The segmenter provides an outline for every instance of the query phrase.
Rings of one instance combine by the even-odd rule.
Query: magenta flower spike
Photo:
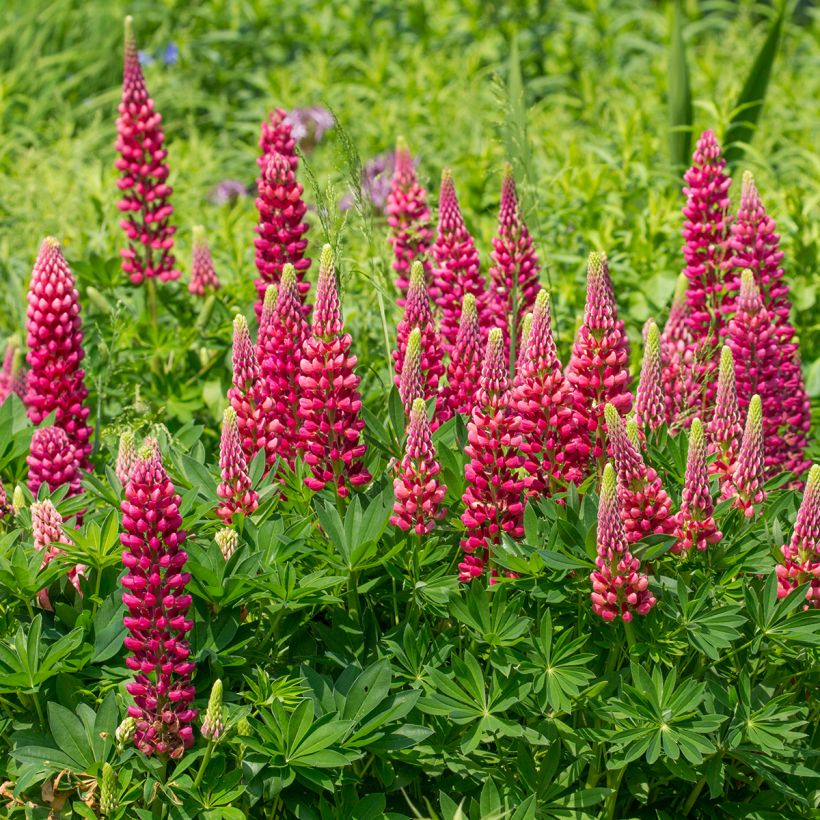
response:
[[[294,171],[285,155],[275,152],[268,155],[258,183],[258,195],[256,201],[259,216],[256,232],[258,237],[254,242],[256,253],[256,265],[259,276],[255,281],[258,299],[255,306],[257,317],[261,314],[264,292],[269,284],[279,284],[284,264],[291,263],[296,271],[300,296],[303,304],[311,285],[303,278],[312,261],[305,256],[307,241],[304,237],[309,225],[304,220],[307,206],[302,198],[303,187],[297,182]]]
[[[395,503],[390,523],[406,532],[412,531],[420,536],[428,534],[434,529],[436,522],[444,517],[446,510],[440,506],[446,493],[446,487],[438,478],[441,472],[441,466],[437,461],[424,400],[418,397],[413,402],[410,414],[405,454],[397,468],[394,484]]]
[[[628,540],[632,544],[651,534],[673,534],[675,521],[671,514],[671,500],[666,492],[656,471],[646,465],[638,448],[628,434],[626,423],[612,404],[606,404],[605,415],[610,452],[615,463],[617,472],[619,504]]]
[[[577,457],[577,431],[572,401],[572,389],[564,376],[551,331],[549,293],[541,289],[536,298],[524,357],[514,383],[510,401],[511,411],[519,419],[521,440],[520,447],[525,475],[525,486],[528,495],[545,495],[555,488],[557,480],[580,480],[578,465],[582,460]],[[588,447],[584,453],[584,460],[588,455]]]
[[[13,337],[8,340],[4,354],[2,366],[0,370],[0,405],[12,393],[16,393],[22,400],[25,396],[26,384],[26,374],[22,363],[23,353],[18,337]]]
[[[243,452],[237,424],[237,416],[233,407],[227,407],[224,412],[221,436],[219,461],[222,480],[217,489],[217,494],[222,501],[217,510],[217,514],[227,525],[231,524],[233,515],[239,511],[247,517],[258,508],[258,494],[254,491],[248,472],[248,465]]]
[[[447,385],[442,388],[438,404],[437,415],[442,423],[456,414],[470,413],[474,405],[482,368],[483,352],[475,297],[471,294],[466,294],[463,300],[459,330],[455,346],[451,352],[447,373]]]
[[[421,365],[422,354],[421,349],[421,330],[415,327],[408,338],[399,388],[399,393],[407,416],[409,417],[415,398],[425,398],[425,388]]]
[[[42,566],[46,566],[51,560],[63,552],[58,545],[67,545],[71,543],[62,529],[63,518],[49,498],[42,501],[35,501],[31,506],[33,537],[33,545],[35,550],[43,552]],[[85,574],[85,566],[76,564],[67,574],[67,578],[79,595],[82,595],[80,580]],[[48,611],[54,611],[46,588],[38,592],[37,599],[40,607]]]
[[[272,403],[273,431],[276,437],[276,447],[269,452],[269,467],[273,465],[273,459],[278,456],[293,469],[300,438],[299,429],[301,425],[298,416],[300,390],[299,385],[300,366],[303,348],[310,331],[302,309],[295,270],[292,265],[286,264],[283,269],[279,289],[269,285],[265,295],[258,336],[257,352],[264,384],[264,394]]]
[[[734,358],[730,347],[724,346],[721,352],[716,401],[712,418],[707,427],[708,452],[716,457],[709,465],[709,472],[720,477],[722,482],[729,474],[737,456],[743,431],[737,397],[736,388]]]
[[[522,217],[511,166],[508,162],[504,167],[497,233],[493,240],[492,263],[489,273],[489,286],[488,303],[491,307],[496,326],[501,327],[505,338],[505,350],[509,351],[509,321],[518,333],[521,317],[532,310],[539,288],[540,265],[532,238]]]
[[[488,321],[485,284],[480,272],[480,260],[473,238],[466,228],[455,190],[451,172],[446,168],[442,174],[437,235],[433,248],[434,267],[432,275],[431,295],[441,311],[440,333],[444,350],[449,354],[456,344],[464,296],[470,294],[475,297],[481,328],[488,327],[493,323]]]
[[[820,608],[820,465],[813,465],[810,469],[802,501],[798,513],[790,543],[782,547],[782,561],[776,567],[778,582],[778,597],[783,598],[799,586],[809,583],[806,593],[807,605]]]
[[[630,553],[622,516],[616,484],[616,476],[611,464],[607,462],[602,476],[598,517],[596,570],[589,575],[592,586],[591,598],[593,611],[609,623],[619,617],[625,622],[630,622],[635,614],[646,615],[657,602],[648,587],[648,577],[642,572],[639,560]]]
[[[693,548],[704,552],[708,546],[720,542],[722,534],[718,529],[713,516],[714,509],[707,468],[706,449],[703,427],[699,419],[695,418],[691,424],[689,434],[689,443],[686,472],[680,510],[675,517],[675,535],[677,539],[671,551],[676,554],[687,552]]]
[[[792,415],[793,406],[788,402],[790,391],[796,389],[796,385],[788,378],[787,365],[794,361],[790,355],[784,360],[776,329],[762,301],[751,270],[747,269],[742,272],[740,294],[737,300],[737,312],[728,325],[726,343],[733,353],[736,363],[735,371],[738,403],[741,413],[745,412],[752,395],[759,394],[763,404],[766,469],[767,476],[771,476],[793,465],[796,450],[799,454],[798,461],[802,461],[802,453],[806,446],[809,418],[806,414],[805,425]]]
[[[51,492],[64,485],[68,485],[68,496],[76,495],[82,492],[79,462],[74,447],[63,429],[55,426],[36,429],[32,437],[30,451],[26,459],[29,468],[27,486],[36,499],[41,484],[45,483]]]
[[[83,382],[85,372],[81,366],[84,357],[82,324],[77,292],[73,275],[62,254],[57,240],[50,237],[43,240],[29,287],[27,316],[28,374],[25,402],[29,418],[36,427],[51,413],[56,412],[56,425],[64,429],[76,451],[82,469],[88,469],[91,449],[91,429],[87,423],[89,409],[85,404],[88,392]]]
[[[169,222],[174,210],[169,200],[173,189],[167,183],[169,173],[161,117],[148,93],[139,60],[130,16],[125,18],[125,50],[122,98],[118,111],[116,149],[120,155],[115,165],[121,175],[117,185],[123,195],[117,206],[124,216],[120,223],[128,239],[128,246],[121,251],[123,271],[133,284],[139,285],[147,278],[159,278],[162,282],[177,279],[180,272],[174,268],[173,238],[176,228]]]
[[[683,420],[683,416],[689,411],[688,400],[688,379],[693,353],[691,347],[692,336],[688,324],[688,306],[687,299],[688,279],[685,273],[681,273],[678,278],[675,291],[667,320],[660,338],[660,348],[662,368],[661,374],[666,418],[667,424],[672,425]]]
[[[518,382],[523,372],[523,368],[527,360],[527,348],[533,320],[533,312],[531,311],[524,315],[521,325],[521,329],[516,352],[515,377],[514,382]]]
[[[665,420],[665,411],[660,348],[660,334],[656,324],[652,321],[647,329],[642,366],[635,404],[635,416],[639,427],[655,431]]]
[[[361,439],[364,421],[360,413],[362,403],[358,390],[360,379],[355,373],[356,357],[350,353],[352,341],[349,334],[344,334],[337,280],[331,246],[325,245],[322,251],[313,317],[312,334],[305,342],[301,364],[299,417],[302,421],[300,449],[313,474],[304,481],[309,488],[318,491],[331,484],[340,497],[347,497],[350,488],[369,483],[371,477],[362,460],[367,448]]]
[[[193,295],[204,296],[209,291],[219,290],[221,286],[213,265],[212,257],[203,226],[199,225],[193,227],[192,263],[191,276],[188,288]]]
[[[730,474],[724,481],[722,487],[722,499],[734,499],[733,505],[743,511],[745,516],[749,518],[753,517],[767,496],[763,489],[764,477],[764,452],[763,415],[761,397],[755,394],[750,402],[742,440],[737,458],[731,468]]]
[[[466,488],[462,498],[465,508],[461,518],[467,532],[459,544],[465,554],[459,566],[459,581],[468,582],[481,575],[489,565],[492,575],[496,570],[491,566],[493,549],[499,545],[504,533],[515,539],[523,536],[523,497],[524,483],[519,474],[521,461],[518,451],[521,443],[520,420],[511,408],[507,365],[504,359],[503,333],[499,328],[493,328],[489,334],[478,394],[467,426],[468,442],[465,450],[468,460],[465,466]]]
[[[399,293],[397,303],[403,307],[410,282],[411,265],[417,260],[422,264],[426,295],[426,285],[430,278],[430,265],[426,257],[433,242],[430,210],[427,204],[427,192],[418,182],[412,157],[404,139],[399,137],[396,145],[394,169],[386,206],[387,219],[390,230],[389,240],[393,250],[393,269],[396,273],[396,287]]]
[[[420,329],[421,370],[423,374],[425,386],[423,397],[428,399],[439,391],[439,382],[444,373],[443,355],[440,338],[436,328],[427,288],[424,269],[420,261],[415,261],[411,267],[410,282],[405,303],[404,315],[397,328],[397,348],[393,353],[396,375],[394,380],[397,386],[400,386],[409,335],[416,328]]]
[[[237,313],[233,323],[233,385],[228,391],[229,403],[236,413],[240,440],[246,460],[249,464],[260,450],[265,450],[267,464],[272,463],[279,445],[278,438],[274,432],[273,401],[267,396],[262,374],[245,317]]]
[[[632,409],[632,395],[630,391],[629,346],[623,323],[618,317],[605,252],[592,252],[588,261],[587,288],[584,322],[577,332],[566,374],[568,380],[573,388],[580,448],[589,445],[590,454],[601,470],[605,453],[605,435],[603,427],[604,406],[610,402],[623,417]]]
[[[267,119],[262,123],[259,144],[260,154],[256,161],[263,173],[269,156],[274,153],[278,153],[286,158],[291,169],[295,172],[298,164],[298,160],[295,147],[296,141],[292,133],[292,125],[285,110],[281,108],[277,108],[269,114]]]
[[[122,598],[128,612],[123,621],[130,634],[123,640],[127,651],[126,666],[136,674],[125,687],[136,703],[128,708],[128,715],[136,721],[135,744],[144,755],[166,755],[178,760],[194,741],[192,723],[198,711],[190,707],[196,693],[191,681],[195,665],[191,657],[187,636],[194,622],[188,617],[192,599],[186,588],[191,576],[184,569],[188,554],[182,549],[188,533],[181,529],[180,498],[153,447],[142,447],[122,503],[122,559],[127,572],[121,581],[125,589]]]
[[[130,431],[125,431],[120,436],[115,472],[123,488],[127,486],[137,460],[137,453],[134,434]]]

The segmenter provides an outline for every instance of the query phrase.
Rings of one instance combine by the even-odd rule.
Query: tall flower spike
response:
[[[736,364],[735,370],[738,402],[741,413],[745,411],[753,394],[760,395],[763,406],[766,465],[767,476],[773,475],[788,467],[792,461],[797,437],[802,438],[801,455],[806,443],[806,430],[791,423],[796,420],[791,414],[793,407],[788,403],[789,391],[798,388],[792,380],[787,381],[785,370],[791,358],[784,360],[777,337],[776,329],[767,310],[763,305],[751,270],[747,269],[742,272],[740,294],[737,300],[737,312],[728,325],[726,343],[734,353]]]
[[[75,449],[82,468],[88,468],[91,449],[91,429],[87,423],[89,409],[85,404],[88,392],[83,382],[85,372],[81,366],[84,357],[82,324],[77,292],[73,275],[62,254],[57,240],[50,237],[43,240],[29,287],[27,315],[27,360],[30,366],[25,401],[29,418],[36,427],[52,412],[56,412],[56,426],[63,428]]]
[[[34,549],[43,552],[42,566],[46,565],[55,557],[61,554],[60,545],[67,545],[71,543],[62,529],[63,519],[49,498],[42,501],[35,501],[31,506],[31,511]],[[74,587],[78,594],[82,595],[80,579],[85,573],[85,566],[76,564],[67,574],[67,578]],[[44,610],[53,611],[47,589],[41,589],[38,593],[37,598],[39,604]]]
[[[218,485],[217,493],[222,502],[217,509],[217,514],[226,524],[230,524],[235,513],[240,512],[247,516],[253,513],[258,506],[258,495],[253,488],[248,472],[248,466],[242,448],[237,423],[237,415],[233,407],[227,407],[224,412],[221,436],[219,465],[220,464],[222,482]]]
[[[602,476],[598,516],[596,569],[590,576],[592,587],[591,599],[593,611],[609,623],[620,616],[625,623],[631,621],[634,613],[646,615],[656,602],[648,587],[648,577],[642,573],[639,560],[630,553],[621,513],[615,475],[612,465],[608,463],[605,467]]]
[[[331,246],[325,245],[322,251],[313,317],[312,335],[305,342],[301,364],[299,417],[302,421],[300,449],[312,475],[304,480],[308,488],[319,491],[330,483],[341,498],[348,495],[350,488],[368,483],[371,478],[362,461],[367,448],[361,439],[364,421],[360,416],[361,400],[358,390],[360,379],[355,373],[356,357],[350,353],[352,341],[349,334],[344,333],[338,287]]]
[[[605,415],[610,451],[617,469],[619,504],[628,540],[631,544],[651,534],[671,534],[674,530],[674,520],[671,514],[671,500],[666,492],[656,471],[646,465],[638,448],[628,434],[625,421],[612,404],[606,404]]]
[[[784,597],[799,586],[808,583],[806,598],[808,604],[816,608],[820,607],[820,465],[813,465],[809,473],[802,501],[798,513],[790,543],[782,547],[783,561],[776,566],[778,582],[778,597]]]
[[[712,418],[707,428],[708,451],[716,457],[709,467],[709,472],[720,477],[722,481],[728,477],[737,455],[742,434],[741,417],[737,400],[734,359],[731,348],[724,346],[721,353],[716,402]]]
[[[421,369],[425,386],[423,397],[428,398],[436,394],[439,388],[439,381],[444,372],[443,355],[440,339],[436,327],[428,294],[424,270],[421,262],[417,261],[412,264],[409,289],[408,289],[404,315],[397,328],[397,349],[393,352],[396,374],[394,381],[398,387],[400,385],[408,338],[413,329],[420,328]]]
[[[233,349],[232,353],[233,373],[233,385],[228,391],[228,399],[236,414],[240,440],[246,460],[249,464],[260,450],[264,450],[266,454],[266,462],[273,463],[278,446],[278,439],[274,431],[275,426],[273,401],[267,396],[261,371],[254,347],[252,343],[246,319],[241,314],[237,314],[233,323]]]
[[[455,346],[451,352],[447,373],[447,385],[441,389],[437,414],[442,423],[454,415],[469,413],[473,408],[481,372],[483,357],[482,345],[475,297],[471,294],[466,294],[463,300],[459,330]]]
[[[493,240],[492,265],[489,272],[489,301],[497,326],[501,327],[505,337],[505,349],[509,350],[509,321],[517,333],[521,317],[533,308],[539,288],[540,265],[532,238],[521,215],[517,193],[511,165],[507,163],[504,168],[497,234]]]
[[[696,400],[695,407],[710,408],[714,394],[714,377],[717,364],[718,341],[722,323],[721,304],[723,285],[722,266],[729,236],[728,191],[732,180],[724,172],[726,163],[714,133],[708,130],[700,136],[693,157],[693,165],[684,176],[686,187],[682,190],[687,200],[682,212],[685,219],[683,227],[685,271],[689,284],[687,291],[689,329],[692,336],[689,347],[692,361],[688,379],[690,392]]]
[[[434,239],[431,224],[431,213],[426,200],[428,194],[418,182],[412,157],[404,139],[399,137],[396,144],[394,171],[386,204],[387,219],[390,230],[389,240],[394,254],[392,266],[396,274],[396,287],[399,293],[398,304],[402,307],[410,282],[409,277],[413,263],[417,260],[422,264],[425,286],[430,276],[430,266],[426,256]]]
[[[276,437],[276,448],[270,451],[268,465],[272,466],[276,456],[293,468],[298,447],[300,423],[298,417],[300,364],[304,345],[309,333],[309,327],[305,319],[298,290],[295,269],[288,263],[283,269],[279,288],[270,285],[266,292],[260,321],[257,350],[263,378],[265,395],[272,403],[273,431]]]
[[[192,598],[185,590],[191,576],[184,569],[188,554],[182,549],[187,534],[181,529],[180,498],[165,471],[160,458],[152,448],[143,446],[122,503],[122,559],[127,571],[122,580],[124,591],[122,599],[128,611],[124,623],[129,634],[123,641],[130,653],[126,658],[126,666],[134,672],[134,680],[125,686],[136,702],[127,712],[136,721],[135,744],[144,755],[166,755],[178,760],[194,741],[192,723],[198,711],[190,707],[196,693],[191,681],[195,665],[191,658],[187,635],[194,626],[188,616]]]
[[[413,401],[409,421],[405,454],[397,468],[394,484],[395,501],[390,523],[406,532],[411,530],[418,535],[429,534],[433,529],[437,521],[444,517],[446,510],[440,506],[446,493],[446,487],[438,478],[442,468],[436,458],[424,400],[419,397]]]
[[[680,422],[682,414],[688,411],[687,392],[687,376],[691,362],[692,352],[690,347],[692,338],[688,325],[688,306],[687,299],[688,279],[685,273],[681,273],[678,278],[668,318],[660,338],[660,348],[662,367],[662,380],[666,422],[670,425]]]
[[[296,143],[292,133],[292,125],[285,110],[281,108],[277,108],[268,115],[267,120],[262,123],[259,143],[260,155],[257,160],[260,170],[264,171],[269,156],[275,152],[280,154],[286,158],[291,169],[295,172],[298,164],[298,160],[295,149]]]
[[[203,226],[197,224],[192,231],[193,236],[191,276],[188,288],[190,292],[203,297],[209,289],[215,291],[220,289],[220,283],[215,271],[211,254]]]
[[[58,427],[51,426],[35,430],[32,437],[30,451],[27,457],[27,463],[29,468],[27,486],[36,499],[41,484],[45,483],[51,493],[62,485],[68,485],[68,495],[73,496],[82,492],[80,470],[76,452],[65,431]]]
[[[663,386],[661,371],[660,336],[656,323],[650,322],[647,331],[641,373],[636,396],[635,407],[636,419],[640,427],[656,430],[664,421],[665,412]]]
[[[173,238],[176,228],[169,222],[174,211],[169,199],[173,189],[167,184],[169,172],[161,117],[148,93],[140,64],[130,16],[125,18],[125,52],[122,97],[118,110],[116,150],[120,153],[115,166],[121,175],[117,185],[123,196],[118,205],[124,216],[120,223],[128,240],[128,247],[121,250],[122,268],[133,284],[140,284],[147,278],[159,278],[162,282],[177,279],[180,272],[174,268]]]
[[[607,256],[602,252],[592,252],[588,259],[587,289],[584,321],[576,335],[570,360],[566,372],[566,377],[574,389],[574,401],[578,432],[577,445],[580,451],[586,450],[597,462],[598,469],[602,469],[605,451],[605,436],[603,426],[604,406],[611,402],[623,417],[633,408],[628,367],[629,346],[623,323],[618,317],[608,270]],[[583,475],[588,471],[588,465],[583,465]]]
[[[459,545],[465,554],[459,566],[459,580],[466,583],[483,574],[488,565],[494,575],[496,570],[491,566],[494,550],[500,543],[504,533],[515,539],[523,536],[523,480],[519,477],[520,459],[518,452],[521,443],[520,420],[511,408],[502,331],[494,327],[489,334],[478,394],[467,426],[468,442],[465,450],[468,460],[465,466],[466,488],[462,497],[465,507],[461,517],[466,532]]]
[[[732,466],[730,474],[721,487],[723,499],[734,498],[734,506],[743,511],[745,516],[751,518],[765,499],[767,493],[763,490],[764,476],[764,456],[765,452],[763,428],[763,415],[761,397],[755,394],[750,402],[743,435],[737,459]]]
[[[521,449],[525,474],[525,485],[528,495],[543,495],[549,493],[559,480],[578,480],[575,440],[577,434],[572,406],[572,390],[563,373],[557,354],[551,330],[549,293],[541,289],[536,298],[526,348],[517,373],[511,396],[511,409],[520,421]]]
[[[259,216],[256,232],[258,236],[254,243],[256,251],[256,264],[259,275],[255,282],[258,297],[256,305],[257,317],[261,314],[264,292],[269,284],[279,284],[284,264],[291,263],[296,271],[300,296],[303,304],[311,285],[303,278],[312,261],[305,256],[308,241],[303,237],[309,228],[305,219],[306,205],[302,197],[303,187],[297,182],[294,171],[284,155],[274,152],[268,156],[258,183],[258,195],[256,202]]]
[[[419,328],[414,328],[408,339],[399,388],[400,396],[407,416],[409,416],[414,402],[416,398],[424,398],[425,388],[421,367],[421,332]]]
[[[456,194],[451,172],[446,168],[442,173],[437,234],[433,249],[434,266],[431,293],[441,312],[440,332],[444,349],[449,354],[456,344],[464,295],[470,294],[475,297],[481,327],[490,326],[484,280],[480,273],[480,260],[473,238],[466,228]]]
[[[130,480],[131,474],[136,463],[137,455],[135,437],[132,431],[125,431],[120,435],[115,471],[118,478],[123,488],[125,488]]]
[[[689,434],[689,444],[686,471],[680,509],[675,518],[675,535],[677,540],[672,549],[673,553],[689,552],[693,547],[700,551],[705,551],[708,546],[720,542],[722,534],[717,528],[713,515],[714,510],[707,469],[706,448],[703,427],[699,419],[695,418],[691,424]]]

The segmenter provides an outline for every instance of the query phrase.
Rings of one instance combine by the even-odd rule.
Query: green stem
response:
[[[635,644],[635,638],[633,628],[631,622],[623,621],[626,638],[628,646],[631,652],[634,648]]]
[[[147,299],[154,339],[156,342],[158,335],[158,323],[157,319],[158,315],[156,283],[153,278],[148,278],[146,281]]]
[[[687,816],[695,804],[701,792],[706,781],[705,774],[697,782],[694,786],[683,808],[683,815]]]
[[[194,782],[194,789],[197,790],[200,788],[207,766],[210,761],[215,743],[211,740],[209,740],[205,753],[202,760]]]
[[[45,719],[41,702],[39,696],[39,692],[33,693],[33,698],[39,722],[42,728],[45,729],[47,725]]]
[[[358,624],[360,620],[359,610],[360,612],[359,599],[357,585],[358,580],[356,572],[351,570],[348,575],[347,603],[348,607],[348,611],[352,619]]]
[[[388,372],[391,372],[393,368],[393,364],[387,324],[386,315],[383,296],[381,290],[377,290],[377,297],[384,339],[387,363],[388,367]]]
[[[167,760],[164,760],[158,774],[158,781],[159,785],[151,802],[150,808],[152,817],[156,820],[160,820],[165,815],[166,807],[163,790],[161,787],[165,784],[167,773]]]
[[[606,816],[607,820],[615,820],[618,794],[621,782],[627,767],[625,764],[615,775],[614,781],[610,787],[612,788],[612,792],[607,799],[606,810]]]

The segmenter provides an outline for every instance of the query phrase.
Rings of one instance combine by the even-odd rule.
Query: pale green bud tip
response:
[[[59,240],[52,236],[48,236],[44,239],[42,244],[44,248],[53,248],[59,250],[60,248],[60,244]]]
[[[133,18],[131,15],[127,15],[124,19],[124,39],[126,47],[135,47],[135,37],[133,27]]]
[[[741,282],[740,293],[747,298],[752,297],[757,293],[757,288],[753,271],[747,268],[741,272]]]
[[[225,726],[223,703],[223,688],[221,680],[217,679],[214,683],[211,691],[205,717],[203,721],[201,731],[203,736],[212,741],[217,741],[224,732]]]
[[[601,485],[601,499],[606,499],[610,500],[616,495],[616,476],[615,471],[611,463],[608,462],[604,469]]]
[[[820,465],[814,464],[810,469],[807,481],[806,490],[814,492],[820,489]]]
[[[112,766],[108,762],[104,762],[102,769],[102,773],[99,804],[101,815],[106,816],[112,814],[118,809],[118,782],[116,774]]]
[[[755,394],[751,399],[749,406],[748,415],[749,423],[758,426],[762,424],[762,402],[759,395]]]
[[[235,426],[237,422],[237,416],[236,412],[232,406],[229,406],[225,408],[223,415],[223,426]]]
[[[601,275],[605,270],[607,263],[607,256],[605,252],[601,251],[594,251],[589,254],[588,261],[588,274],[591,276]]]
[[[490,330],[488,338],[489,343],[494,346],[503,344],[503,337],[502,330],[497,327]]]
[[[25,496],[20,485],[16,485],[13,494],[12,502],[15,512],[18,513],[25,508],[26,504]]]
[[[442,171],[442,177],[441,175],[442,184],[447,183],[451,183],[453,177],[452,172],[450,168],[444,168]]]
[[[462,312],[462,316],[476,316],[476,300],[473,294],[468,293],[463,297]]]
[[[528,340],[531,330],[533,319],[533,312],[528,312],[524,317],[522,324],[521,339],[522,337],[522,346]]]
[[[418,259],[412,263],[410,277],[410,288],[413,289],[423,287],[425,280],[425,276],[423,264]]]
[[[743,188],[748,188],[755,185],[755,181],[753,173],[748,169],[743,172],[742,177],[742,184]]]
[[[277,289],[275,285],[270,285],[266,288],[263,303],[263,308],[267,310],[272,310],[275,306],[277,299]]]
[[[720,379],[725,379],[734,373],[734,361],[732,351],[728,346],[724,346],[721,351],[721,355],[719,375]]]
[[[513,178],[513,168],[512,164],[508,161],[506,161],[503,166],[503,179],[508,180]]]
[[[660,347],[660,333],[657,324],[653,321],[651,321],[648,327],[647,334],[647,350],[654,355],[659,355]]]
[[[626,422],[626,432],[629,439],[637,451],[641,448],[639,428],[637,421],[634,417],[630,417]]]
[[[127,450],[134,446],[135,442],[135,437],[132,431],[129,430],[121,433],[119,441],[119,446],[121,450]]]
[[[292,287],[296,282],[296,272],[292,263],[287,263],[283,266],[280,279],[282,286],[288,288]]]
[[[413,400],[412,409],[412,413],[416,415],[426,415],[426,404],[424,398],[417,398]]]
[[[229,560],[238,546],[239,540],[238,534],[233,530],[229,528],[223,528],[216,533],[215,540],[225,560]]]
[[[686,300],[686,296],[688,289],[688,279],[685,273],[681,273],[678,277],[673,298],[673,303],[680,304]]]
[[[419,351],[421,340],[421,332],[420,328],[416,327],[411,332],[408,338],[408,353],[412,350],[415,352]]]
[[[405,153],[409,152],[409,147],[407,142],[405,138],[401,135],[399,135],[396,140],[396,151],[400,153]]]
[[[536,296],[535,305],[535,310],[543,311],[549,308],[550,302],[550,297],[549,292],[545,289],[541,289]]]
[[[694,418],[690,427],[690,446],[701,448],[704,444],[704,438],[703,425],[699,418]]]
[[[233,321],[233,329],[235,334],[249,333],[249,330],[246,318],[241,314],[237,314]]]
[[[620,415],[615,407],[611,403],[607,403],[604,409],[605,420],[608,428],[615,428],[619,423],[620,419]]]
[[[328,272],[333,270],[333,253],[332,248],[329,244],[325,244],[322,249],[320,256],[320,272]]]
[[[192,232],[193,240],[194,244],[205,244],[205,231],[204,226],[200,225],[196,225],[192,227]]]
[[[152,460],[155,456],[155,450],[152,446],[147,444],[143,444],[140,448],[138,452],[138,459],[141,461],[148,461]]]

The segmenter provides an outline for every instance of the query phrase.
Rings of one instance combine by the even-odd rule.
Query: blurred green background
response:
[[[139,46],[152,60],[144,67],[148,87],[164,120],[177,219],[180,283],[161,290],[170,305],[186,302],[191,224],[205,224],[225,287],[207,344],[229,348],[231,309],[248,310],[253,297],[253,196],[220,206],[209,202],[208,192],[223,179],[254,181],[259,124],[271,108],[322,105],[332,108],[362,161],[391,148],[402,133],[419,159],[420,174],[435,201],[442,166],[452,167],[468,226],[475,232],[485,264],[494,230],[502,164],[512,149],[517,168],[528,170],[521,182],[528,218],[553,293],[561,352],[564,359],[583,305],[584,258],[591,249],[605,249],[610,256],[617,297],[634,340],[648,315],[661,320],[681,267],[681,170],[669,158],[669,76],[673,6],[632,0],[499,3],[439,0],[417,2],[236,0],[135,2],[6,0],[0,36],[0,334],[19,332],[24,314],[24,288],[42,236],[56,234],[84,289],[93,284],[111,303],[138,304],[144,294],[123,284],[116,259],[120,245],[113,147],[121,78],[122,17],[133,13]],[[810,392],[820,396],[820,351],[818,347],[818,201],[820,197],[820,16],[814,4],[789,5],[762,115],[751,145],[733,170],[735,202],[743,168],[753,170],[764,202],[779,226]],[[346,318],[361,357],[382,383],[387,375],[384,336],[372,292],[382,291],[389,334],[400,316],[394,306],[385,225],[377,213],[371,223],[352,210],[340,218],[334,200],[344,197],[354,167],[336,128],[307,157],[332,216],[344,273]],[[706,127],[724,135],[741,88],[777,12],[770,4],[689,1],[681,6],[693,104],[694,138]],[[113,369],[129,350],[112,342],[109,319],[86,304],[89,346],[100,345]],[[525,95],[529,158],[520,141],[523,125],[510,92],[511,43],[516,39]],[[314,212],[310,239],[314,258],[325,237]],[[302,168],[308,202],[318,200]],[[208,386],[212,406],[224,384]]]

